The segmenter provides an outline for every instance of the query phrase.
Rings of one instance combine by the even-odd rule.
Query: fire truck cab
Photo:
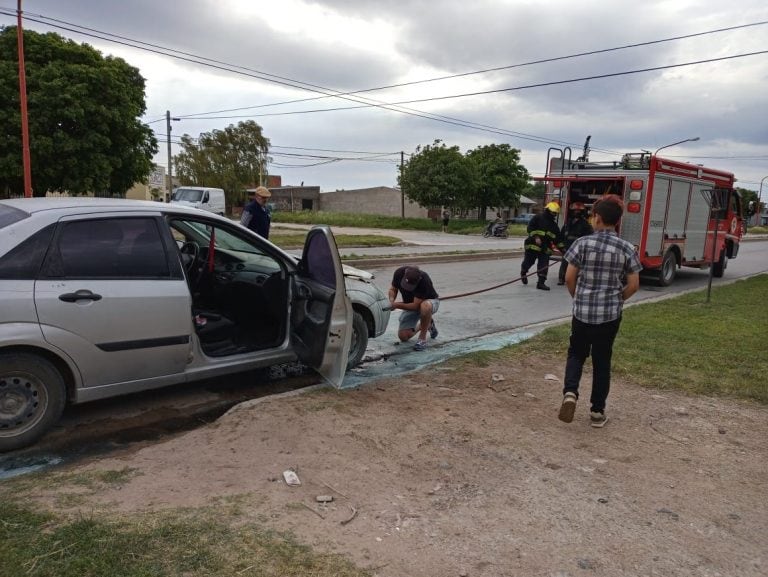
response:
[[[659,157],[648,152],[624,154],[620,160],[608,162],[591,162],[585,159],[588,151],[586,147],[584,156],[572,162],[570,149],[550,148],[547,159],[547,175],[537,179],[546,183],[546,202],[558,201],[562,208],[558,218],[560,227],[569,217],[569,207],[575,202],[582,202],[589,210],[596,200],[607,194],[616,194],[624,200],[624,214],[617,231],[620,236],[634,245],[644,267],[642,278],[650,277],[662,287],[673,283],[678,267],[712,268],[713,277],[722,277],[728,260],[736,257],[744,230],[742,201],[734,186],[735,178],[731,173]]]

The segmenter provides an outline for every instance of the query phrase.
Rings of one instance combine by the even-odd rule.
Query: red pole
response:
[[[22,0],[18,0],[17,8],[18,24],[17,29],[18,51],[19,73],[19,85],[21,109],[23,171],[24,169],[24,183],[25,197],[32,198],[31,169],[29,135],[27,112],[26,83],[25,73],[24,54],[22,20],[22,12],[21,8]]]

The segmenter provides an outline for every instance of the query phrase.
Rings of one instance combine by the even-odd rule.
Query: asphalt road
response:
[[[407,243],[400,247],[386,248],[385,258],[375,249],[345,249],[343,253],[360,255],[370,264],[355,260],[355,265],[373,272],[377,284],[386,292],[394,269],[404,262],[417,262],[430,273],[443,300],[436,320],[441,334],[424,353],[413,351],[411,344],[399,344],[396,337],[399,312],[393,312],[387,333],[369,343],[364,367],[348,372],[344,386],[353,387],[380,377],[425,368],[451,357],[473,351],[495,349],[524,339],[553,323],[566,322],[570,316],[571,300],[564,287],[556,285],[556,264],[550,275],[551,292],[537,291],[534,283],[524,286],[517,282],[479,294],[457,298],[451,296],[483,289],[511,281],[519,276],[522,238],[488,239],[458,235],[377,230],[378,234],[399,235]],[[300,367],[285,366],[268,371],[255,372],[69,407],[60,423],[37,446],[0,457],[0,477],[100,453],[134,449],[142,444],[213,420],[233,405],[251,398],[301,389],[318,382],[314,374],[303,374]],[[743,243],[738,258],[729,262],[724,278],[713,280],[713,286],[756,274],[768,272],[768,240]],[[673,296],[681,292],[706,288],[709,277],[708,271],[683,269],[672,286],[664,289],[644,284],[629,304]]]

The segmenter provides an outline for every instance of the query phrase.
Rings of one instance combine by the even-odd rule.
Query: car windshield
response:
[[[174,193],[173,199],[176,201],[198,202],[202,199],[203,191],[194,189],[184,188],[178,188]]]

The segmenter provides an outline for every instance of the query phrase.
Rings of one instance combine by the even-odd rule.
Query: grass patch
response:
[[[315,577],[369,577],[370,573],[355,567],[341,556],[313,553],[311,549],[298,543],[289,535],[265,531],[252,523],[231,527],[222,519],[220,510],[199,509],[170,513],[139,515],[121,518],[107,518],[92,515],[66,518],[47,513],[36,512],[3,499],[0,505],[0,575],[27,575],[34,577],[199,577],[214,575],[218,577],[259,577],[311,575]]]
[[[285,223],[310,224],[364,228],[375,228],[401,230],[413,230],[438,232],[442,230],[442,222],[424,218],[403,218],[379,215],[314,211],[288,212],[275,211],[272,215],[273,224]],[[454,234],[482,234],[486,226],[485,221],[451,219],[448,228],[448,232]],[[514,224],[509,226],[508,233],[512,236],[525,236],[526,225]]]
[[[402,244],[402,239],[394,237],[382,235],[373,235],[333,234],[338,248],[347,247],[363,247],[396,246]],[[303,248],[306,237],[306,233],[299,233],[292,231],[289,233],[282,233],[273,229],[270,234],[269,240],[274,244],[285,250]]]
[[[747,399],[768,405],[768,357],[765,353],[768,334],[768,275],[761,275],[713,289],[710,302],[705,304],[705,291],[699,291],[659,302],[642,304],[625,309],[622,324],[614,346],[613,374],[646,386],[667,390],[681,390],[689,393]],[[492,361],[514,362],[527,356],[547,354],[564,368],[570,329],[569,323],[549,328],[531,339],[495,352],[476,353],[455,361],[463,365],[483,366]],[[591,367],[587,367],[582,382],[589,385]]]

